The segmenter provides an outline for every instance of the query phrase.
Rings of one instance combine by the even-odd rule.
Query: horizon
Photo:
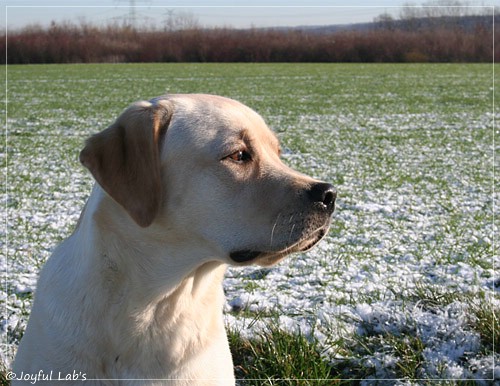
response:
[[[285,1],[279,0],[271,5],[264,5],[261,0],[252,4],[228,5],[228,0],[214,0],[211,5],[199,4],[202,0],[191,0],[185,5],[168,5],[163,1],[148,0],[146,5],[135,1],[107,0],[108,4],[93,4],[98,0],[90,0],[83,6],[74,1],[69,5],[68,1],[56,0],[46,1],[44,5],[32,4],[35,0],[16,1],[8,0],[2,10],[4,14],[0,26],[7,30],[18,30],[32,25],[49,26],[52,22],[77,24],[105,25],[120,23],[128,23],[138,27],[145,25],[156,28],[180,21],[186,23],[195,23],[198,27],[207,28],[225,27],[230,28],[250,28],[295,27],[341,25],[369,23],[382,14],[388,14],[397,19],[403,8],[409,4],[404,0],[379,0],[376,5],[366,0],[358,0],[355,4],[345,5],[345,0],[332,1],[320,0],[308,5],[303,5],[303,0]],[[493,9],[495,5],[486,5],[481,1],[482,5],[470,5],[466,7],[480,9],[489,8]],[[415,3],[415,7],[423,7]]]

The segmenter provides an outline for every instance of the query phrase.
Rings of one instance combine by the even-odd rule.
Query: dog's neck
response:
[[[115,202],[96,184],[82,213],[75,232],[81,234],[74,238],[82,244],[76,247],[82,250],[82,255],[87,256],[89,248],[104,272],[110,272],[112,276],[124,275],[130,283],[140,288],[150,301],[157,298],[163,298],[174,292],[184,279],[188,280],[192,276],[200,273],[204,276],[213,270],[225,269],[226,265],[222,261],[217,250],[213,248],[202,239],[192,235],[182,235],[174,233],[168,230],[176,227],[163,224],[143,228],[137,225],[119,205]],[[150,303],[144,299],[140,299],[142,303]]]
[[[223,331],[222,311],[224,298],[221,284],[227,265],[201,255],[207,248],[196,250],[197,243],[189,240],[183,242],[177,239],[175,243],[168,242],[169,235],[155,234],[154,230],[141,228],[132,223],[125,212],[116,217],[101,212],[103,207],[110,207],[109,199],[100,188],[95,188],[82,214],[75,233],[80,244],[74,247],[81,250],[80,255],[88,257],[88,243],[92,244],[93,254],[87,264],[101,267],[96,271],[95,267],[90,271],[101,276],[97,282],[106,286],[94,292],[108,298],[99,304],[107,304],[109,308],[105,310],[95,310],[97,314],[104,312],[106,316],[117,321],[108,335],[117,337],[116,341],[106,343],[117,351],[111,356],[124,366],[126,362],[138,357],[134,351],[141,350],[148,351],[148,343],[152,339],[165,341],[165,347],[159,352],[143,356],[153,362],[151,355],[166,361],[181,361],[189,352],[192,342],[181,340],[180,335],[198,340],[211,339],[209,331]],[[133,330],[137,336],[121,339]],[[188,328],[190,334],[178,334]],[[85,239],[80,235],[91,235]]]

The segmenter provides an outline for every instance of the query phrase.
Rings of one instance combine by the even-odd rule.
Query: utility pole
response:
[[[128,14],[127,14],[120,18],[126,23],[127,27],[128,26],[135,29],[137,26],[137,21],[138,19],[136,5],[136,1],[134,0],[128,0],[129,7]],[[127,0],[114,0],[120,3],[121,3]]]
[[[165,12],[166,15],[165,24],[167,30],[174,30],[175,25],[174,20],[174,15],[175,11],[174,9],[170,9]]]
[[[129,0],[129,16],[128,21],[130,26],[135,29],[136,27],[137,15],[136,11],[135,0]]]

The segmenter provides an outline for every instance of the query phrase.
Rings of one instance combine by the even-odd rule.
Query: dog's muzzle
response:
[[[327,233],[334,210],[337,193],[333,185],[326,183],[318,183],[313,185],[306,191],[307,197],[311,205],[311,210],[317,213],[324,218],[324,224],[307,235],[302,239],[291,245],[279,251],[275,251],[239,250],[231,252],[229,256],[231,260],[237,263],[247,263],[260,258],[269,258],[270,256],[283,257],[294,252],[300,252],[308,250],[318,243]]]

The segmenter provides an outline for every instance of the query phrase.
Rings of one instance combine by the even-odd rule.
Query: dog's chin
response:
[[[303,238],[296,243],[277,251],[242,250],[231,252],[229,256],[232,261],[238,265],[248,265],[255,264],[264,267],[269,267],[277,264],[290,254],[298,252],[304,252],[310,249],[323,239],[327,232],[329,227],[325,227],[319,229]]]

